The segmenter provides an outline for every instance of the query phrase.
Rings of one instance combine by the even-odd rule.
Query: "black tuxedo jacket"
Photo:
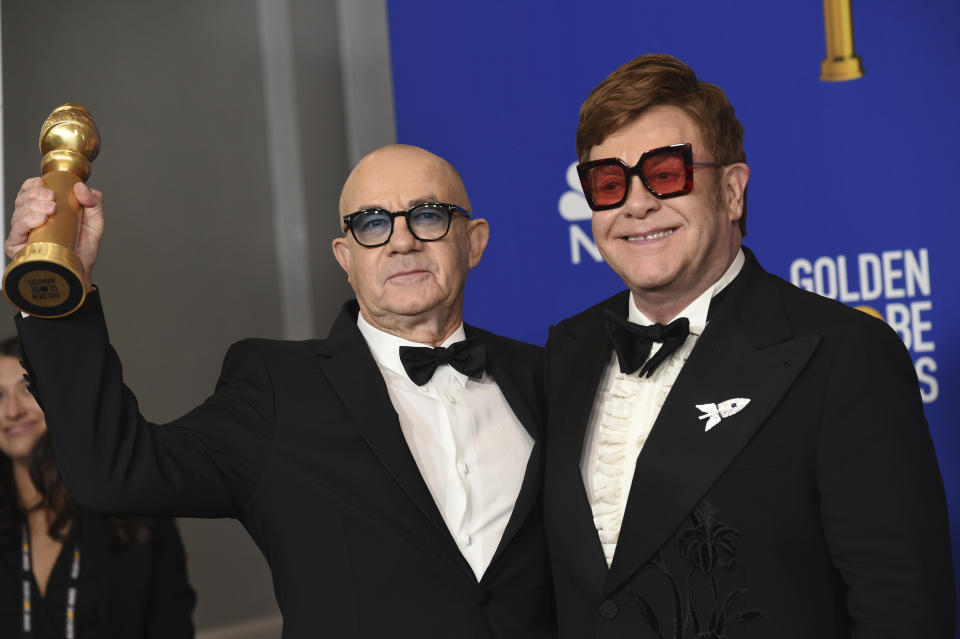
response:
[[[738,277],[714,302],[710,320],[666,400],[638,460],[612,565],[607,568],[579,468],[585,432],[601,376],[612,355],[601,319],[606,308],[626,317],[628,293],[621,293],[553,328],[547,345],[549,428],[544,495],[546,528],[554,570],[561,637],[713,639],[953,638],[954,591],[944,493],[910,358],[895,333],[882,322],[836,302],[807,293],[763,271],[746,249],[747,261]],[[698,406],[738,398],[751,402],[707,431]]]
[[[276,596],[284,618],[283,638],[483,638],[554,637],[555,610],[542,522],[540,494],[543,456],[541,350],[467,326],[467,336],[482,335],[487,347],[489,369],[518,418],[535,441],[519,496],[497,552],[479,583],[450,534],[406,444],[382,377],[356,325],[357,304],[348,301],[326,340],[295,342],[245,340],[230,347],[214,394],[200,406],[167,426],[149,424],[139,415],[135,398],[122,383],[120,362],[109,344],[98,295],[94,292],[76,314],[56,321],[31,318],[17,320],[32,386],[45,411],[65,480],[80,504],[101,511],[180,516],[238,518],[271,565]]]

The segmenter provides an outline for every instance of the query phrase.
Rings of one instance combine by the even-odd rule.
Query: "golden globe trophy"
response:
[[[43,225],[30,232],[27,245],[17,253],[4,272],[2,285],[5,293],[14,306],[32,315],[49,318],[62,317],[75,311],[83,302],[86,294],[83,265],[75,253],[79,231],[82,223],[82,209],[72,189],[77,182],[87,180],[90,174],[90,162],[96,158],[100,145],[99,132],[87,109],[79,105],[67,103],[55,108],[42,125],[39,142],[42,159],[41,170],[45,185],[55,192],[56,210]]]

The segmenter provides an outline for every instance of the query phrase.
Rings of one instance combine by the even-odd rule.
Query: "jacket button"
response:
[[[613,600],[607,600],[602,602],[599,608],[599,614],[604,618],[610,620],[614,619],[618,613],[618,606]]]
[[[478,604],[483,606],[487,605],[490,601],[491,597],[488,590],[481,590],[478,595]]]

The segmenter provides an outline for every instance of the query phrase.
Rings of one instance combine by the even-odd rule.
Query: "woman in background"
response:
[[[80,510],[71,499],[60,476],[42,410],[28,389],[22,366],[19,340],[15,336],[0,343],[0,569],[0,637],[43,639],[177,639],[194,637],[191,615],[196,597],[187,581],[183,545],[172,520],[100,516]]]

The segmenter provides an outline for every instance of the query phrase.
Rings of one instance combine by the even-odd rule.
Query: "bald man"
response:
[[[90,286],[90,275],[103,232],[102,197],[80,183],[74,193],[87,211],[77,252],[87,271],[88,298],[75,314],[58,320],[21,318],[17,321],[36,395],[44,408],[68,485],[80,504],[91,509],[188,517],[234,517],[244,525],[271,565],[277,600],[284,617],[283,638],[526,638],[555,636],[553,592],[546,554],[539,495],[542,470],[540,349],[463,324],[462,305],[466,273],[478,264],[490,235],[487,221],[473,218],[463,183],[450,163],[422,149],[397,145],[376,150],[357,164],[343,188],[338,216],[343,232],[331,245],[356,294],[344,306],[326,339],[296,342],[247,339],[229,348],[214,395],[187,415],[165,426],[152,425],[139,415],[133,394],[123,385],[119,358],[109,344],[98,291]],[[50,213],[52,193],[36,178],[26,181],[18,195],[6,249],[12,257]]]

